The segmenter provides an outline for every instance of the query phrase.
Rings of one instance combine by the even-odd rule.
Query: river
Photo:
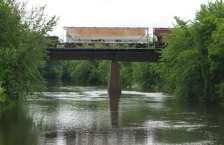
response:
[[[58,81],[56,82],[49,82],[48,87],[48,92],[38,93],[31,97],[27,96],[25,100],[11,111],[0,113],[0,145],[143,145],[166,144],[170,145],[175,144],[194,145],[209,144],[224,144],[224,107],[217,105],[179,102],[175,100],[170,96],[163,93],[140,92],[132,90],[122,90],[122,96],[108,96],[107,91],[105,86],[93,86],[75,85],[70,82],[64,82]]]

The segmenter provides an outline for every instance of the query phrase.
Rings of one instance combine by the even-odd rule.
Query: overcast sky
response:
[[[207,2],[213,0],[30,0],[28,5],[38,6],[47,5],[45,13],[50,16],[57,15],[55,16],[60,16],[60,19],[57,26],[56,26],[51,34],[63,37],[63,27],[67,26],[90,27],[149,27],[150,29],[154,27],[172,27],[174,22],[174,16],[177,16],[185,20],[193,20],[195,16],[195,12],[200,9],[200,4],[207,4]]]

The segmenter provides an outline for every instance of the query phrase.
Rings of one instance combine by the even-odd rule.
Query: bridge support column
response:
[[[114,95],[119,96],[121,95],[121,91],[120,76],[119,66],[118,62],[113,62],[115,61],[111,62],[110,68],[110,72],[108,82],[108,94],[113,96]]]

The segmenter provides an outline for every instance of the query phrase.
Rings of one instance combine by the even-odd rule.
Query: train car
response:
[[[65,47],[76,47],[76,45],[87,44],[92,45],[98,43],[105,44],[103,45],[114,44],[127,44],[134,45],[138,48],[143,48],[148,47],[149,33],[149,29],[145,27],[63,27],[66,32],[66,43]]]
[[[154,43],[153,41],[155,48],[164,48],[165,46],[164,38],[163,34],[167,33],[170,34],[171,32],[169,28],[154,28],[153,31],[153,36],[154,38],[153,39]]]
[[[151,39],[149,35],[149,28],[143,27],[63,27],[66,32],[66,42],[59,45],[64,45],[65,48],[79,48],[79,46],[83,46],[84,44],[88,44],[89,46],[93,46],[96,44],[103,44],[102,47],[105,48],[110,48],[109,44],[115,44],[115,48],[117,48],[121,46],[119,45],[125,44],[129,47],[136,46],[133,48],[165,48],[164,36],[162,35],[165,33],[171,33],[170,29],[168,28],[153,28],[153,43],[148,44]],[[59,42],[59,37],[57,36],[45,36],[50,39],[51,39],[51,43],[47,45],[49,46],[47,47],[56,47]]]

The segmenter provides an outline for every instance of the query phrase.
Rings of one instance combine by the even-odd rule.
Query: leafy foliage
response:
[[[62,78],[64,73],[65,73],[65,61],[60,61],[48,60],[46,66],[43,70],[41,70],[43,75],[45,76],[43,77],[49,78],[60,79]]]
[[[139,84],[140,89],[146,91],[154,91],[159,89],[157,88],[160,78],[159,73],[156,71],[157,65],[156,63],[148,63],[140,62],[136,62],[132,64],[133,73],[132,78],[133,76],[133,84]]]
[[[92,83],[96,84],[98,83],[103,84],[107,84],[109,69],[109,61],[80,61],[74,60],[76,61],[67,61],[66,67],[69,75],[76,83]]]
[[[223,32],[224,4],[222,0],[216,0],[215,2],[210,2],[206,5],[202,3],[201,8],[196,14],[196,19],[192,22],[188,21],[184,21],[176,17],[175,16],[176,24],[172,30],[171,28],[172,34],[168,35],[166,40],[168,44],[168,47],[162,51],[162,59],[163,63],[160,64],[161,75],[163,80],[164,88],[166,91],[173,94],[177,97],[183,100],[191,100],[203,102],[219,102],[221,97],[223,98],[223,44]],[[216,97],[220,95],[220,97]]]
[[[124,63],[120,63],[120,73],[121,85],[124,87],[131,86],[132,84],[132,71],[133,73],[132,67],[132,63],[130,62],[122,62]]]
[[[25,93],[31,94],[37,91],[41,91],[45,89],[44,84],[45,84],[45,80],[39,70],[41,68],[45,65],[46,53],[46,48],[48,41],[45,37],[46,34],[53,29],[53,26],[55,26],[58,18],[54,16],[49,21],[44,14],[45,6],[41,7],[32,8],[30,12],[26,10],[26,3],[21,3],[14,1],[1,1],[0,2],[0,33],[1,31],[0,40],[0,80],[2,83],[2,87],[5,89],[4,94],[7,98],[4,102],[12,102],[16,101]]]

